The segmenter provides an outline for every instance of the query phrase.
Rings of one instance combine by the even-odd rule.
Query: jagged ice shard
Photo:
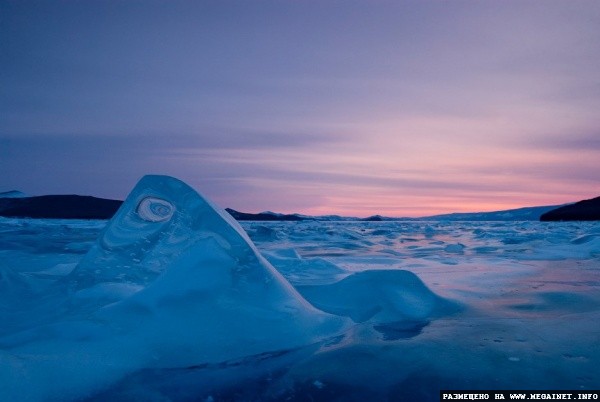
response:
[[[202,197],[187,185],[173,178],[160,176],[146,176],[139,183],[101,235],[97,243],[70,276],[76,289],[85,284],[86,290],[125,282],[134,287],[143,289],[117,304],[106,307],[101,314],[115,318],[138,312],[140,316],[166,313],[160,319],[169,320],[169,329],[152,328],[153,331],[166,330],[179,340],[188,336],[191,327],[200,333],[202,346],[196,361],[221,361],[270,350],[274,350],[302,345],[339,331],[344,325],[343,320],[315,309],[261,256],[243,230],[231,216]],[[193,334],[190,341],[197,344],[199,334]]]
[[[108,388],[126,376],[142,369],[165,369],[223,362],[272,351],[288,350],[314,344],[345,332],[357,322],[372,322],[378,325],[406,320],[426,321],[428,317],[448,310],[444,300],[436,296],[413,274],[406,271],[366,272],[352,275],[335,284],[301,287],[302,295],[259,253],[244,231],[230,215],[204,198],[183,182],[167,176],[146,176],[140,181],[102,232],[96,243],[73,270],[42,295],[31,296],[46,307],[46,313],[34,312],[29,326],[21,321],[13,333],[4,333],[0,340],[0,383],[4,396],[24,400],[76,399],[91,396]]]

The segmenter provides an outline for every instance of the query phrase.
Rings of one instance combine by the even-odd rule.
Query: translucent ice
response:
[[[101,389],[127,374],[146,367],[178,367],[210,362],[220,362],[269,351],[288,349],[310,344],[344,330],[348,324],[346,319],[319,311],[303,299],[298,293],[258,252],[235,220],[179,180],[161,176],[146,176],[138,184],[79,265],[54,288],[56,308],[60,313],[50,322],[32,317],[32,327],[0,338],[0,374],[5,396],[23,400],[43,400],[58,393],[69,399]],[[4,288],[14,282],[12,274],[1,281]]]
[[[455,311],[458,306],[434,294],[414,273],[403,270],[371,270],[353,274],[338,282],[328,285],[312,285],[298,286],[299,292],[316,307],[333,314],[347,316],[356,322],[390,323],[402,321],[426,321],[430,318]]]
[[[163,176],[146,176],[139,182],[88,252],[73,270],[70,264],[54,265],[26,276],[6,268],[0,278],[0,290],[6,293],[1,305],[12,313],[0,316],[9,320],[0,331],[0,384],[3,396],[10,400],[48,400],[57,395],[66,400],[86,398],[117,386],[125,379],[148,378],[148,370],[193,370],[198,367],[234,367],[248,357],[285,355],[330,342],[360,322],[372,324],[389,338],[398,332],[416,332],[431,317],[447,312],[445,301],[434,294],[412,273],[405,271],[375,271],[354,273],[338,280],[349,273],[325,260],[303,260],[294,252],[273,253],[272,260],[282,265],[283,272],[306,285],[301,287],[302,295],[259,253],[244,231],[232,217],[177,179]],[[317,273],[325,274],[339,281],[308,285]],[[24,278],[43,278],[45,285],[36,291]],[[27,293],[27,304],[19,298]],[[348,238],[360,239],[360,235],[352,234]]]

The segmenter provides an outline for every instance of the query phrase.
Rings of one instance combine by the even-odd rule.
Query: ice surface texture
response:
[[[129,315],[123,307],[136,305],[128,300],[151,286],[164,274],[154,273],[146,279],[111,278],[92,258],[89,272],[69,275],[96,242],[107,221],[0,218],[0,400],[171,401],[355,401],[439,401],[439,389],[596,389],[600,381],[600,224],[596,222],[547,223],[543,222],[245,222],[241,224],[262,254],[296,289],[314,285],[321,302],[335,302],[346,308],[365,294],[369,276],[380,277],[368,286],[385,291],[366,300],[366,305],[385,306],[387,282],[396,283],[389,288],[400,308],[387,310],[393,317],[405,310],[413,315],[397,322],[385,323],[384,308],[363,323],[350,322],[351,328],[340,335],[296,349],[276,350],[215,363],[195,359],[212,329],[208,326],[202,328],[203,310],[191,299],[194,318],[183,324],[177,317],[162,319],[172,314],[180,316],[181,303],[166,302],[157,308],[137,303],[139,313]],[[402,275],[381,281],[392,270],[410,270],[436,293],[458,301],[466,307],[453,315],[444,315],[444,300],[440,304]],[[327,292],[338,286],[354,290],[358,280],[362,291],[341,303]],[[181,337],[165,337],[166,330],[151,331],[151,323],[175,326]],[[180,359],[189,351],[191,364],[167,364],[167,358]],[[166,261],[160,273],[176,268]],[[199,341],[192,345],[185,337],[187,332]],[[309,327],[314,337],[319,338],[318,328]],[[231,331],[222,336],[244,337]],[[80,276],[87,285],[77,283]],[[114,313],[117,306],[122,317]],[[140,268],[140,261],[131,265]]]
[[[426,321],[442,303],[414,274],[406,271],[360,273],[349,276],[338,283],[303,287],[309,302],[259,253],[244,231],[232,217],[177,179],[164,176],[146,176],[139,182],[89,251],[71,272],[40,293],[30,292],[29,299],[37,301],[33,307],[23,307],[14,289],[26,286],[17,273],[5,269],[0,286],[21,316],[13,319],[14,331],[5,329],[0,340],[0,383],[4,397],[23,400],[73,399],[90,396],[141,370],[196,367],[313,345],[345,332],[357,321],[392,322],[408,318]],[[56,272],[55,266],[46,275]]]

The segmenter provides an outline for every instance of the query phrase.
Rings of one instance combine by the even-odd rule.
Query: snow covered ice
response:
[[[376,400],[437,401],[439,389],[595,389],[600,383],[600,229],[599,223],[473,222],[245,222],[243,228],[227,214],[180,181],[158,175],[143,178],[111,221],[0,219],[0,391],[6,400],[229,400]]]

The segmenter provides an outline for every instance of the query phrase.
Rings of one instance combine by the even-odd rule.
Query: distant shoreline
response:
[[[446,214],[414,218],[410,217],[388,217],[377,215],[364,218],[352,217],[347,217],[336,215],[310,216],[298,214],[283,214],[274,212],[248,213],[226,208],[227,212],[239,221],[396,221],[431,220],[454,221],[585,221],[600,220],[600,197],[581,201],[572,204],[531,207],[489,212],[459,213]],[[29,197],[25,196],[12,197],[12,194],[24,194],[17,191],[6,192],[6,197],[0,197],[0,216],[16,218],[51,219],[111,219],[124,201],[87,196],[73,195],[49,195]]]

